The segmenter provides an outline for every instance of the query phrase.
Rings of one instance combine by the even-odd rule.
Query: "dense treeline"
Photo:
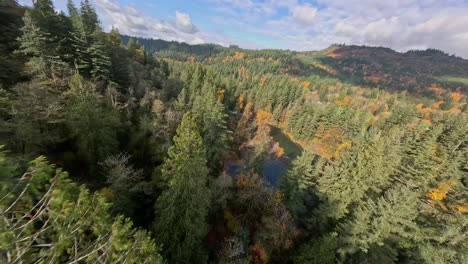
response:
[[[192,45],[123,36],[115,29],[108,33],[102,30],[98,16],[88,0],[84,0],[78,8],[68,0],[68,14],[57,13],[51,0],[36,0],[32,8],[21,7],[14,0],[2,0],[1,5],[0,118],[0,216],[4,224],[0,229],[0,261],[8,263],[312,263],[464,263],[468,262],[467,245],[468,124],[466,114],[466,97],[461,90],[451,90],[438,84],[428,86],[424,97],[404,92],[390,93],[380,89],[355,85],[353,77],[336,74],[336,69],[320,63],[321,54],[271,50],[255,51],[209,45]],[[434,50],[417,56],[446,56]],[[276,178],[269,175],[271,171],[287,171]]]
[[[188,56],[194,55],[201,59],[206,57],[213,56],[219,53],[225,49],[221,46],[212,44],[208,44],[190,45],[186,43],[182,43],[174,41],[169,42],[164,40],[157,39],[157,40],[146,38],[138,37],[134,37],[123,35],[121,37],[124,44],[128,46],[131,41],[139,43],[146,50],[151,53],[156,52],[165,57],[174,57],[182,60]]]

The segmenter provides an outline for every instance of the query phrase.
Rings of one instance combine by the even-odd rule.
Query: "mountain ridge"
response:
[[[410,50],[406,52],[399,52],[387,47],[379,47],[352,45],[334,44],[325,49],[317,51],[306,51],[302,52],[286,50],[264,49],[259,50],[243,49],[236,46],[225,47],[214,44],[204,44],[192,45],[182,42],[127,36],[122,34],[122,39],[125,46],[131,38],[138,42],[150,52],[156,52],[159,56],[184,61],[192,58],[202,61],[210,57],[229,56],[236,52],[241,52],[253,57],[257,57],[261,54],[279,53],[278,57],[282,62],[282,72],[303,77],[319,75],[335,78],[356,85],[361,85],[380,88],[390,91],[407,91],[422,94],[431,94],[431,87],[435,86],[450,91],[460,90],[467,94],[468,88],[468,60],[436,49],[416,50]]]

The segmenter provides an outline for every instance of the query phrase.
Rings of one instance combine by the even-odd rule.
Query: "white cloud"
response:
[[[194,33],[198,31],[198,30],[192,23],[191,17],[188,14],[177,11],[176,12],[176,25],[178,29],[186,33]]]
[[[120,4],[115,0],[94,0],[104,24],[117,27],[124,34],[181,41],[193,44],[198,43],[214,43],[224,45],[235,44],[248,48],[259,48],[261,42],[264,48],[284,48],[296,50],[313,50],[325,48],[334,43],[381,46],[390,47],[399,51],[417,48],[436,48],[468,58],[468,3],[464,0],[395,0],[391,1],[369,0],[316,0],[312,3],[307,1],[289,0],[200,0],[206,8],[203,15],[210,18],[215,26],[209,31],[196,25],[190,14],[176,11],[170,19],[155,18],[146,14],[140,9]],[[233,31],[246,33],[244,34],[230,35]],[[254,40],[248,41],[250,36],[255,36]],[[219,27],[227,30],[218,31]]]
[[[130,6],[124,6],[119,4],[113,0],[95,0],[94,2],[104,23],[110,27],[116,27],[121,33],[135,36],[139,36],[153,38],[158,38],[168,40],[186,42],[192,44],[199,44],[204,41],[197,28],[192,22],[190,15],[176,11],[175,15],[173,20],[166,20],[153,17],[147,15],[137,8]]]
[[[296,6],[291,10],[292,16],[296,21],[304,25],[310,25],[314,23],[314,19],[317,13],[317,9],[313,7],[309,4],[304,4],[306,5],[302,5]]]
[[[341,43],[362,45],[385,46],[401,51],[417,48],[421,49],[430,48],[440,49],[449,53],[468,58],[468,3],[464,0],[394,0],[390,1],[370,0],[316,0],[313,4],[295,0],[267,0],[249,1],[245,6],[234,6],[237,1],[221,0],[207,0],[214,4],[223,2],[224,14],[230,18],[222,17],[227,26],[236,26],[247,32],[272,39],[270,47],[279,47],[297,50],[309,50],[325,48],[334,43]],[[270,10],[263,13],[259,10]]]
[[[211,43],[226,46],[232,44],[241,45],[247,48],[259,48],[258,44],[251,42],[234,39],[224,34],[224,32],[217,30],[209,31],[201,30],[194,24],[190,15],[182,12],[176,11],[173,19],[163,19],[151,16],[132,6],[127,6],[119,4],[116,0],[93,0],[100,18],[105,26],[109,29],[113,27],[118,29],[122,34],[173,41],[185,42],[191,44],[196,44]]]

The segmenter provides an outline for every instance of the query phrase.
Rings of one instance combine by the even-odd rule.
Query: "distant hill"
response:
[[[189,56],[193,55],[206,57],[209,56],[213,56],[221,52],[225,48],[221,46],[213,44],[206,44],[192,45],[182,42],[171,41],[167,41],[159,39],[155,39],[138,37],[133,37],[125,35],[122,35],[122,40],[125,46],[131,38],[141,44],[147,51],[154,52],[165,52],[169,54],[178,52],[182,55]]]
[[[339,78],[353,82],[357,82],[361,84],[376,85],[389,90],[407,90],[415,92],[423,92],[434,83],[445,88],[453,89],[460,88],[466,92],[468,91],[468,61],[456,56],[447,54],[441,51],[433,49],[429,49],[424,51],[416,50],[409,51],[405,53],[400,53],[388,48],[376,47],[335,45],[325,50],[310,54],[323,64],[335,70],[336,74]]]
[[[144,38],[133,38],[149,51],[158,53],[158,56],[184,61],[189,58],[193,58],[202,61],[208,58],[218,58],[232,55],[235,51],[241,51],[251,58],[260,58],[266,54],[280,61],[280,65],[276,72],[304,77],[317,75],[326,77],[339,79],[343,82],[354,85],[361,85],[375,87],[391,91],[407,91],[415,93],[431,93],[440,88],[450,90],[461,89],[464,93],[468,92],[468,60],[433,49],[421,50],[412,50],[405,53],[400,53],[389,48],[348,45],[333,45],[325,50],[305,52],[298,52],[282,50],[249,50],[241,49],[236,46],[227,47],[211,44],[192,45],[178,42]],[[125,45],[132,37],[123,35],[122,38]]]

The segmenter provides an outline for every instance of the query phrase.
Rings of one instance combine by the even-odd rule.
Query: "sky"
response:
[[[324,49],[332,44],[351,44],[389,47],[398,51],[405,51],[412,49],[436,48],[468,59],[468,0],[290,0],[154,0],[150,1],[136,0],[89,0],[96,8],[104,29],[118,28],[122,34],[187,42],[191,44],[214,43],[226,46],[233,44],[245,48],[259,49],[270,48],[303,51]],[[66,11],[66,0],[54,0],[56,9]],[[31,4],[31,0],[19,0],[23,4]]]

